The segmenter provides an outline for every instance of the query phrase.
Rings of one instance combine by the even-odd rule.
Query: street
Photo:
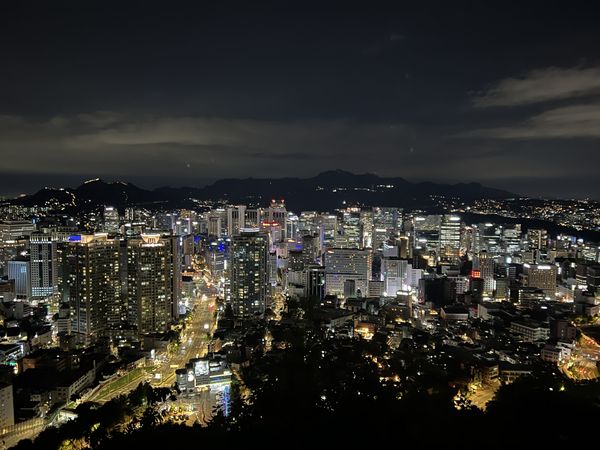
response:
[[[155,368],[152,380],[153,386],[167,387],[172,385],[175,380],[175,373],[176,369],[185,367],[185,365],[190,359],[205,356],[208,351],[210,342],[210,338],[216,327],[215,313],[216,305],[216,296],[212,290],[203,281],[199,281],[198,285],[201,295],[194,300],[193,307],[193,311],[180,337],[181,344],[177,347],[163,355],[157,357],[157,360],[165,358]]]

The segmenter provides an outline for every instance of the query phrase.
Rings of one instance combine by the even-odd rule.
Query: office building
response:
[[[246,210],[246,206],[242,205],[237,205],[239,206],[227,207],[227,232],[228,236],[233,236],[239,234],[240,229],[245,227]]]
[[[287,222],[288,214],[283,200],[280,201],[272,200],[270,206],[266,209],[264,213],[265,217],[263,222],[268,222],[272,227],[277,226],[281,231],[280,241],[285,241],[287,238]]]
[[[42,298],[52,296],[58,292],[58,276],[59,266],[57,252],[57,244],[52,238],[51,234],[32,233],[29,244],[30,250],[30,265],[31,273],[30,277],[31,285],[31,296],[34,298]]]
[[[383,295],[388,296],[395,297],[398,292],[408,290],[407,280],[408,272],[408,261],[404,259],[392,258],[383,258],[381,261],[382,266],[381,275],[384,285],[383,289],[384,291]]]
[[[332,248],[325,252],[326,293],[340,296],[344,295],[344,283],[348,280],[354,280],[355,284],[356,292],[360,291],[366,297],[371,268],[371,250],[346,249]]]
[[[9,241],[13,241],[17,239],[22,237],[29,236],[35,231],[35,225],[31,221],[11,220],[5,221],[0,221],[0,243],[5,243]]]
[[[313,299],[321,301],[325,295],[325,268],[321,266],[311,265],[305,271],[305,275],[304,294],[305,298]]]
[[[426,258],[429,265],[434,266],[437,262],[440,249],[440,236],[441,216],[437,215],[430,215],[426,216],[417,216],[413,218],[413,248]]]
[[[547,250],[548,236],[547,230],[543,229],[528,229],[527,234],[527,239],[530,251],[534,249],[540,250]]]
[[[19,256],[15,259],[8,262],[7,267],[8,280],[14,280],[15,294],[18,298],[31,298],[31,283],[30,260],[26,257]]]
[[[461,217],[447,214],[442,216],[440,227],[440,257],[445,260],[451,262],[455,262],[460,258],[461,240]]]
[[[112,206],[105,206],[103,214],[104,222],[104,231],[108,233],[119,233],[119,228],[120,223],[119,214],[117,208]]]
[[[322,248],[329,248],[334,246],[335,239],[338,233],[338,219],[336,215],[323,214],[319,216],[319,221],[321,240],[321,244]]]
[[[556,292],[557,276],[557,268],[555,265],[533,264],[524,264],[523,267],[522,282],[523,286],[535,288],[543,290],[546,295],[553,298]]]

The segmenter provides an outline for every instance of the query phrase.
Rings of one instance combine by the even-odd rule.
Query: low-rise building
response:
[[[559,342],[555,345],[546,345],[541,351],[540,356],[542,360],[554,363],[560,363],[566,360],[571,356],[572,347],[571,345]]]
[[[443,306],[440,310],[440,316],[442,320],[447,321],[467,321],[469,317],[469,312],[466,308],[459,306]]]
[[[524,320],[518,320],[511,322],[509,330],[513,335],[522,340],[528,342],[546,341],[550,335],[550,331],[548,327],[536,321],[522,319]]]

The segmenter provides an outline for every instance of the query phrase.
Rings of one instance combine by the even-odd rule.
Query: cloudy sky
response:
[[[529,195],[600,198],[600,31],[598,13],[587,3],[517,2],[396,2],[394,7],[373,1],[353,8],[348,2],[193,2],[80,2],[43,1],[3,4],[0,22],[0,193],[11,194],[33,191],[45,185],[76,185],[88,177],[128,180],[146,187],[191,185],[199,186],[221,177],[309,176],[333,168],[430,181],[475,181]]]

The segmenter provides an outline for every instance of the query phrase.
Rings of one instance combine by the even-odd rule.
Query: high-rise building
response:
[[[373,207],[373,223],[374,227],[387,229],[390,238],[391,237],[399,232],[402,226],[402,209],[391,207]]]
[[[12,221],[0,221],[0,242],[5,242],[15,240],[19,238],[24,236],[28,236],[35,231],[35,225],[30,221],[10,220]]]
[[[119,250],[120,244],[118,239],[109,239],[106,233],[99,233],[92,235],[74,235],[70,237],[64,253],[66,262],[64,266],[66,287],[65,293],[70,306],[72,322],[71,332],[84,342],[93,342],[99,337],[110,336],[119,329],[126,318],[126,308],[121,293],[121,284]]]
[[[20,298],[31,298],[31,271],[29,258],[20,256],[15,259],[8,262],[7,267],[8,280],[15,280],[15,295]]]
[[[158,234],[144,234],[138,239],[132,239],[127,241],[127,294],[128,316],[129,322],[136,325],[139,334],[148,334],[164,332],[168,329],[173,312],[172,298],[173,298],[172,246],[169,238],[164,239]]]
[[[230,295],[233,312],[236,316],[246,317],[264,313],[268,303],[270,290],[269,281],[270,274],[269,265],[269,239],[267,235],[252,229],[241,229],[239,235],[233,237],[231,243],[229,271],[230,285]]]
[[[338,219],[336,215],[324,214],[319,216],[320,231],[322,247],[325,248],[333,247],[334,245],[335,239],[338,233]]]
[[[461,238],[461,217],[447,214],[442,216],[440,227],[440,256],[445,260],[453,262],[460,258]]]
[[[394,297],[400,291],[404,291],[408,290],[407,281],[408,261],[404,259],[392,258],[383,258],[381,262],[382,266],[381,273],[382,280],[384,283],[384,295]]]
[[[473,225],[473,230],[471,252],[474,253],[485,251],[489,254],[501,254],[504,250],[505,244],[503,244],[503,229],[501,226],[491,223],[483,223],[479,224]]]
[[[345,299],[357,296],[359,291],[356,290],[356,281],[353,279],[346,279],[343,284],[343,296]]]
[[[523,264],[522,284],[525,287],[535,288],[543,290],[546,295],[552,298],[556,294],[557,276],[557,267],[554,265],[532,264]]]
[[[473,266],[473,268],[480,271],[480,276],[483,280],[484,285],[483,288],[484,294],[490,296],[492,295],[495,289],[495,262],[493,258],[485,251],[481,251]]]
[[[344,282],[348,280],[355,280],[356,292],[360,291],[364,297],[367,293],[368,281],[370,279],[371,267],[371,250],[348,249],[332,248],[326,251],[325,256],[326,293],[341,296],[344,294]]]
[[[362,238],[362,234],[361,230],[360,219],[357,214],[345,212],[343,217],[342,230],[342,234],[337,236],[334,239],[336,247],[357,248],[361,248]],[[340,237],[343,239],[338,239]],[[341,245],[340,246],[338,240]]]
[[[13,387],[12,385],[0,384],[0,431],[2,431],[9,427],[13,426],[15,424],[14,415],[14,408]]]
[[[178,218],[178,214],[174,212],[167,213],[160,213],[156,215],[154,223],[153,228],[165,231],[174,231],[176,227],[176,223]]]
[[[383,246],[387,242],[390,237],[390,234],[387,228],[374,227],[372,234],[372,240],[371,245],[374,250],[381,250]]]
[[[321,266],[314,265],[308,267],[305,271],[306,280],[304,286],[304,296],[309,299],[322,300],[325,295],[325,268]]]
[[[543,229],[528,229],[527,233],[527,237],[529,246],[529,249],[545,250],[547,249],[548,235],[547,230]]]
[[[318,261],[320,261],[319,241],[318,237],[311,235],[306,235],[302,237],[302,256],[306,267],[310,264],[314,264]]]
[[[373,212],[370,210],[364,210],[360,212],[360,222],[362,229],[362,248],[373,248],[372,244],[373,238],[373,227],[374,229],[373,220]]]
[[[504,249],[506,253],[512,253],[519,252],[521,248],[521,235],[522,233],[520,224],[516,224],[512,226],[506,226],[503,230],[503,235]]]
[[[318,235],[319,231],[319,226],[318,222],[319,216],[317,212],[313,211],[303,211],[300,215],[298,225],[298,233],[302,235]]]
[[[420,252],[428,261],[429,265],[435,265],[439,254],[440,244],[440,236],[441,216],[437,215],[430,215],[426,216],[416,216],[413,220],[413,245],[414,249]]]
[[[227,208],[227,231],[228,236],[233,236],[239,234],[240,229],[245,227],[246,206],[242,205],[230,207]]]
[[[52,238],[51,234],[32,233],[29,244],[30,249],[31,289],[31,295],[35,298],[52,296],[58,292],[58,273],[59,267],[57,253],[57,244]]]
[[[205,260],[211,272],[216,279],[219,279],[225,276],[225,272],[227,268],[228,255],[230,243],[229,239],[220,238],[216,240],[211,241],[207,247],[205,253]]]
[[[596,264],[595,265],[587,266],[586,269],[586,281],[587,289],[592,292],[596,293],[600,293],[600,265]]]
[[[285,241],[287,238],[287,222],[288,214],[283,200],[277,202],[276,200],[272,200],[270,205],[265,211],[265,221],[271,224],[271,226],[277,225],[281,230],[281,241]]]
[[[207,221],[208,235],[214,237],[221,237],[224,233],[225,224],[226,224],[227,215],[226,211],[221,209],[216,209],[218,210],[213,210],[207,213],[206,219]]]
[[[261,209],[245,209],[245,219],[244,223],[245,223],[244,227],[249,228],[259,228],[262,221],[262,213]]]
[[[112,206],[105,206],[103,215],[104,219],[104,231],[110,233],[117,233],[119,230],[119,222],[120,224],[118,209]]]

